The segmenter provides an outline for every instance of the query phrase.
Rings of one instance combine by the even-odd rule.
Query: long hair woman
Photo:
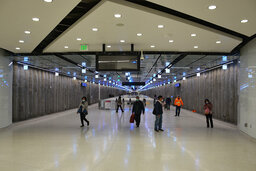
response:
[[[213,105],[212,104],[209,100],[210,99],[205,99],[205,102],[204,107],[203,107],[206,118],[207,128],[209,128],[209,121],[210,119],[211,128],[213,128],[212,112]]]
[[[82,97],[82,100],[79,105],[78,112],[76,113],[80,113],[81,127],[84,127],[84,121],[88,122],[87,123],[87,126],[89,126],[89,121],[86,119],[86,115],[88,115],[88,102],[86,97]]]

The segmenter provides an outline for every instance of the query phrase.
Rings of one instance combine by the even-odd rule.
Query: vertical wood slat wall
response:
[[[60,76],[56,77],[53,73],[36,69],[30,68],[28,70],[24,71],[22,66],[15,64],[13,73],[13,122],[20,121],[53,113],[75,108],[77,108],[80,102],[82,96],[86,96],[88,98],[89,104],[97,103],[99,100],[99,85],[87,83],[87,87],[81,87],[80,81],[64,76]],[[109,98],[109,94],[116,96],[126,93],[123,91],[115,88],[100,86],[101,92],[101,99]]]
[[[143,94],[152,97],[156,94],[157,96],[161,95],[165,97],[170,96],[174,98],[178,95],[180,95],[184,102],[184,108],[190,110],[194,109],[199,113],[203,114],[204,99],[208,98],[213,104],[213,117],[230,123],[237,124],[237,115],[238,111],[237,107],[238,103],[238,78],[239,68],[238,64],[229,64],[227,70],[222,70],[222,67],[208,72],[202,73],[200,77],[195,76],[188,78],[184,81],[183,80],[176,83],[181,83],[181,88],[175,88],[173,82],[172,84],[145,91]],[[172,103],[174,100],[172,98]]]

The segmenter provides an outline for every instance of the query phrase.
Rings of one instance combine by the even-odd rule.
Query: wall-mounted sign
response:
[[[81,83],[82,88],[83,87],[87,87],[87,84],[85,83]]]
[[[175,88],[176,86],[177,88],[181,86],[181,85],[182,84],[179,83],[175,84]]]

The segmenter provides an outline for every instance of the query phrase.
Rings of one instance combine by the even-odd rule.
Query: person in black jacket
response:
[[[145,112],[145,108],[144,105],[142,101],[140,101],[139,96],[136,96],[136,100],[133,105],[132,113],[136,115],[135,116],[136,126],[139,127],[140,123],[141,115],[142,111],[144,115]]]
[[[163,131],[164,131],[162,128],[162,119],[163,109],[163,105],[162,100],[163,102],[163,98],[162,96],[158,96],[158,99],[155,104],[154,107],[156,117],[155,124],[155,131],[158,132],[160,131],[158,130]]]

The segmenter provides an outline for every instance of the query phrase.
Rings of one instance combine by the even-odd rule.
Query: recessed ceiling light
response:
[[[169,43],[173,43],[175,41],[173,40],[169,40]]]
[[[222,42],[220,41],[216,41],[216,44],[220,44]]]
[[[82,39],[81,38],[77,38],[76,40],[81,41]]]
[[[98,28],[92,28],[92,31],[98,31]]]
[[[111,48],[111,45],[107,45],[107,48]]]
[[[114,14],[115,18],[121,18],[121,14],[115,14],[115,16]]]
[[[20,48],[18,47],[16,47],[16,50],[20,50]]]
[[[24,40],[19,40],[19,43],[24,43]]]
[[[155,45],[152,45],[149,47],[154,48],[155,48]]]
[[[24,31],[25,34],[30,34],[32,32],[28,31]]]
[[[32,19],[32,20],[37,22],[37,21],[41,20],[39,18],[35,17],[33,18]]]
[[[242,21],[241,19],[241,23],[247,23],[249,21],[247,19],[243,19]]]
[[[192,36],[190,37],[195,37],[197,35],[194,33],[190,35]]]
[[[43,0],[46,2],[52,2],[54,0]]]
[[[66,46],[64,46],[65,49],[66,47],[66,49],[70,47]]]
[[[198,46],[194,46],[194,48],[198,48]]]
[[[216,5],[211,5],[207,8],[211,10],[212,10],[216,9]]]
[[[164,25],[158,25],[158,28],[164,28]]]
[[[124,43],[126,41],[124,40],[120,40],[121,43]]]
[[[137,36],[142,36],[142,33],[137,33]]]

